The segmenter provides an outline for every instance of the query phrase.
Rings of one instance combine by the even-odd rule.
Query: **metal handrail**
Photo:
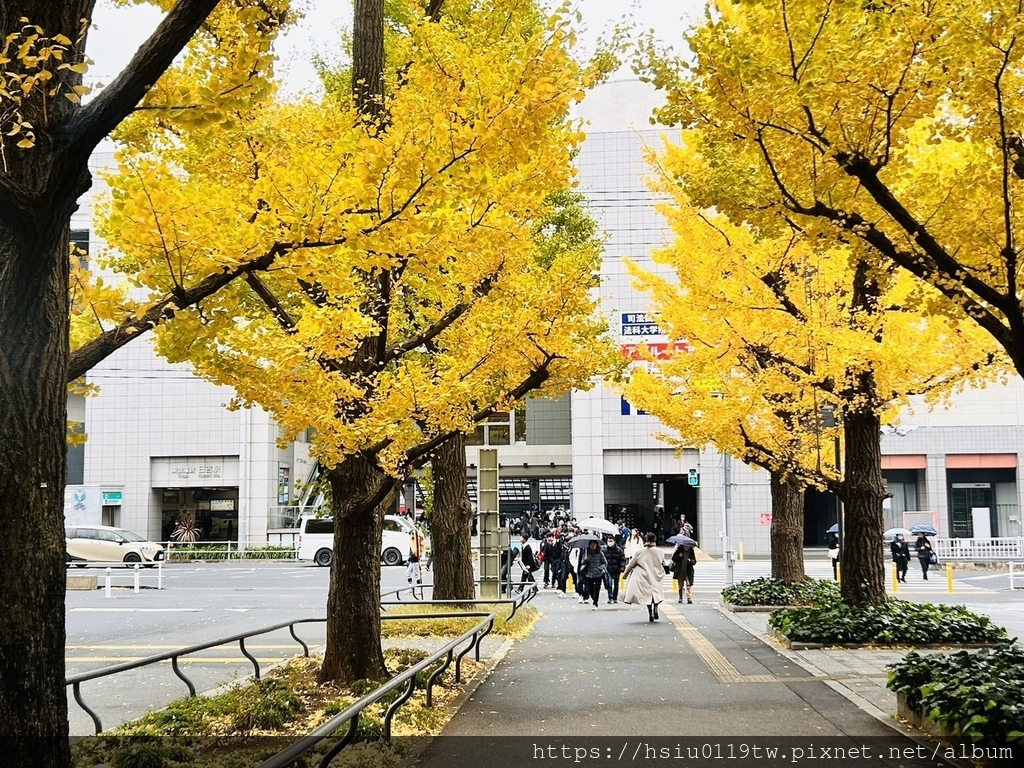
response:
[[[539,591],[535,584],[531,588],[525,589],[515,598],[476,599],[424,600],[417,599],[416,605],[511,605],[512,609],[506,621],[510,621],[515,615],[518,609],[535,598]],[[409,601],[401,601],[401,593],[413,589],[411,586],[381,594],[382,598],[393,594],[399,598],[393,601],[381,600],[380,606],[410,605]]]
[[[196,695],[196,689],[191,681],[181,670],[178,663],[179,658],[200,651],[234,642],[239,642],[240,650],[253,664],[255,680],[259,680],[261,672],[259,661],[245,650],[245,639],[288,628],[292,636],[302,647],[304,656],[309,657],[309,647],[295,635],[295,626],[299,624],[312,623],[325,623],[327,618],[306,618],[283,622],[263,628],[152,655],[136,660],[113,665],[95,670],[74,675],[66,678],[66,686],[71,686],[74,698],[78,705],[92,718],[97,735],[103,730],[99,716],[82,700],[80,689],[81,683],[160,662],[170,660],[173,672],[187,685],[190,697]]]
[[[334,757],[355,738],[359,727],[359,717],[365,709],[404,685],[406,690],[389,707],[385,716],[384,729],[384,740],[391,741],[391,719],[398,707],[410,698],[415,689],[416,675],[445,658],[443,670],[450,664],[453,651],[461,642],[470,641],[456,659],[456,680],[460,679],[460,661],[469,651],[474,649],[479,660],[479,642],[493,629],[495,613],[469,612],[455,615],[460,618],[484,617],[477,625],[445,645],[433,654],[390,680],[285,749],[260,764],[258,768],[283,768],[333,734],[343,725],[348,724],[346,734],[328,750],[319,764],[321,768],[326,768]],[[405,614],[392,616],[381,616],[382,620],[432,619],[451,617],[447,614]],[[427,698],[431,699],[432,686],[439,672],[435,671],[427,681]]]

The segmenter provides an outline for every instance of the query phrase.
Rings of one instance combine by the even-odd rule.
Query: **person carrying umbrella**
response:
[[[599,541],[591,539],[580,563],[580,573],[585,579],[587,592],[593,604],[594,609],[598,609],[601,584],[607,571],[607,560],[604,553],[601,549]]]
[[[662,583],[665,573],[665,567],[661,551],[656,547],[657,537],[652,533],[646,536],[644,547],[632,557],[624,572],[627,582],[624,603],[647,606],[650,623],[659,619],[658,606],[664,599],[662,591]]]
[[[928,573],[929,565],[932,564],[934,555],[929,539],[924,531],[919,531],[914,545],[917,557],[922,570],[924,580],[928,580]]]
[[[897,533],[890,546],[893,561],[896,565],[897,571],[897,580],[906,584],[906,576],[910,560],[910,553],[908,544],[904,539],[903,534]]]
[[[834,580],[838,580],[838,565],[840,561],[840,537],[837,524],[828,530],[828,535],[826,539],[828,548],[827,554],[832,564]]]
[[[677,540],[677,546],[672,556],[672,574],[678,585],[678,602],[682,604],[685,589],[686,602],[692,605],[692,589],[696,559],[694,548],[695,542],[688,537],[678,536],[671,539]]]

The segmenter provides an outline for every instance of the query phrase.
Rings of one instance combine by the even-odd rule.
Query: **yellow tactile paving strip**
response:
[[[755,683],[772,683],[785,682],[772,675],[744,675],[706,638],[688,620],[684,615],[674,608],[663,604],[662,611],[668,619],[720,682],[726,684]]]

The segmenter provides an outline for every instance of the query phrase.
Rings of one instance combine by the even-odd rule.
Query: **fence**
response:
[[[94,568],[105,568],[104,585],[105,597],[110,598],[113,579],[124,578],[132,580],[134,592],[139,593],[142,577],[156,578],[157,584],[156,589],[162,589],[163,575],[162,569],[163,561],[141,564],[137,563],[113,562],[77,562],[72,563],[79,569]]]
[[[978,561],[1003,561],[1024,559],[1024,537],[982,538],[937,538],[932,541],[932,547],[940,560],[973,562]]]
[[[358,714],[367,706],[375,702],[403,683],[408,683],[407,692],[389,707],[385,722],[385,736],[390,739],[390,723],[395,710],[410,697],[415,687],[415,675],[445,656],[445,663],[429,677],[426,686],[428,703],[432,701],[432,690],[438,676],[450,666],[454,658],[456,665],[456,681],[461,681],[461,661],[471,651],[475,651],[476,660],[480,658],[479,642],[493,629],[495,614],[480,612],[460,612],[456,614],[418,614],[382,615],[382,621],[398,621],[414,619],[463,618],[481,618],[474,627],[446,644],[436,653],[397,676],[294,745],[286,753],[299,744],[305,744],[296,754],[300,754],[325,738],[347,721],[351,721],[350,731],[337,748],[336,754],[353,738],[358,727]],[[102,723],[98,714],[84,702],[81,691],[81,683],[170,660],[173,673],[187,685],[189,697],[197,695],[195,686],[181,669],[179,662],[181,658],[197,652],[235,642],[239,643],[239,652],[253,663],[255,680],[260,680],[261,672],[259,661],[245,648],[245,640],[287,627],[293,639],[302,647],[304,656],[309,657],[309,646],[294,632],[297,625],[312,623],[325,623],[327,618],[303,618],[158,654],[66,678],[66,686],[71,686],[74,700],[92,719],[96,735],[102,732]],[[472,641],[455,657],[455,649],[466,640]],[[288,760],[279,765],[288,765]]]
[[[293,544],[271,545],[250,545],[243,548],[235,541],[203,541],[189,542],[171,541],[164,544],[166,561],[213,560],[238,560],[242,559],[279,560],[295,560],[297,548]]]

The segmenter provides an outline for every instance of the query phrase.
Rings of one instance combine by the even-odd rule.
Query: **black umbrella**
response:
[[[599,537],[591,534],[581,534],[570,539],[567,543],[569,547],[586,548],[588,547],[590,542],[594,541],[600,544],[603,540]]]
[[[696,546],[696,541],[690,537],[680,534],[668,538],[666,542],[676,545],[691,546]]]

